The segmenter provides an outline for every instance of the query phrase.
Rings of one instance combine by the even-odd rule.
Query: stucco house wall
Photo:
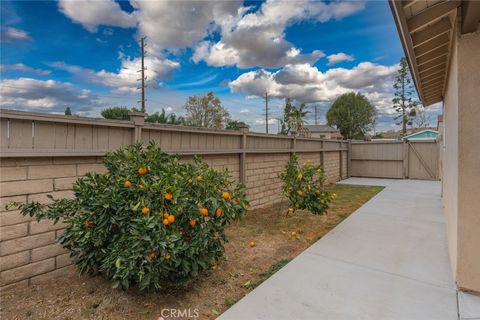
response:
[[[480,135],[477,130],[480,122],[479,102],[480,66],[480,31],[460,36],[455,29],[448,80],[445,92],[444,103],[444,130],[442,154],[443,172],[442,186],[444,210],[447,223],[448,244],[452,269],[458,288],[480,292],[480,198],[478,194],[480,187]]]
[[[448,78],[445,94],[443,107],[444,119],[444,129],[442,153],[443,158],[442,163],[443,172],[442,173],[442,183],[444,212],[446,217],[449,253],[453,272],[456,273],[457,263],[457,219],[458,213],[457,206],[458,184],[458,86],[457,63],[457,43],[456,38],[454,38]]]
[[[459,99],[458,126],[458,183],[458,252],[457,275],[457,285],[461,288],[480,292],[480,199],[479,195],[480,189],[480,135],[478,128],[480,121],[480,92],[480,29],[476,32],[461,36],[458,42],[458,95]]]

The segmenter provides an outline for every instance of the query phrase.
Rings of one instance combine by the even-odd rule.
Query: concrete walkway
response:
[[[480,297],[459,293],[457,298],[457,291],[452,279],[448,254],[444,220],[440,198],[440,183],[431,181],[372,179],[351,178],[340,183],[347,184],[382,185],[386,188],[347,219],[219,317],[223,320],[268,319],[349,319],[400,319],[405,320],[480,319]]]

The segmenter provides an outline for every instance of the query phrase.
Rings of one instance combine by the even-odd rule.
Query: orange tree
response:
[[[46,206],[36,202],[25,204],[13,204],[21,209],[21,214],[34,216],[38,219],[52,219],[55,223],[60,220],[67,223],[67,228],[57,241],[70,250],[70,254],[81,273],[102,274],[111,279],[113,287],[127,288],[135,285],[142,289],[159,289],[167,282],[184,282],[193,278],[209,267],[223,255],[226,239],[224,228],[226,224],[245,213],[248,204],[245,198],[243,185],[235,185],[227,170],[215,171],[198,158],[192,163],[179,162],[179,157],[165,154],[153,143],[145,148],[141,145],[133,145],[106,155],[103,162],[108,171],[104,174],[88,174],[77,180],[73,187],[75,197],[71,199],[52,199],[52,204]]]
[[[336,198],[336,194],[333,194],[323,189],[323,183],[325,179],[324,171],[322,167],[313,165],[310,160],[299,166],[297,155],[291,155],[284,172],[278,175],[283,182],[282,189],[282,194],[289,200],[289,206],[287,214],[293,213],[298,209],[307,210],[315,214],[325,214],[329,206],[329,203]]]

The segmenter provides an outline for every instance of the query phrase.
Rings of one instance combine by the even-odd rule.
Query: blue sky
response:
[[[403,53],[387,1],[337,1],[321,2],[317,1],[217,2],[195,1],[172,2],[95,0],[73,1],[1,1],[1,107],[42,112],[62,112],[68,104],[78,115],[97,116],[104,107],[122,105],[130,107],[138,106],[139,94],[137,84],[140,50],[137,39],[147,35],[147,112],[152,113],[164,109],[180,114],[184,112],[183,106],[188,96],[213,91],[235,119],[246,121],[256,131],[264,131],[263,101],[261,97],[266,90],[270,95],[271,130],[275,131],[285,96],[297,101],[319,106],[319,123],[325,122],[325,113],[332,101],[340,94],[351,91],[363,92],[375,105],[379,113],[378,131],[395,128],[391,108],[392,84],[398,62]],[[434,107],[430,113],[433,124],[439,107]],[[313,123],[313,112],[308,120]]]

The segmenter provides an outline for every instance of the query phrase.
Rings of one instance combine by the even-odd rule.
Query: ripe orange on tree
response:
[[[138,174],[143,175],[145,175],[148,171],[149,170],[145,167],[141,167],[137,170]]]
[[[203,181],[203,176],[197,176],[196,178],[197,182],[199,182]]]
[[[231,196],[229,192],[223,192],[222,195],[223,199],[228,200],[232,199],[231,198]]]
[[[203,215],[208,215],[208,209],[206,208],[201,208],[200,210],[200,214]]]
[[[175,216],[173,215],[169,215],[168,218],[167,217],[169,223],[173,223],[175,220]]]
[[[128,188],[132,186],[132,184],[129,180],[125,180],[124,185],[124,187]]]
[[[150,210],[148,207],[143,207],[141,211],[143,215],[145,215],[149,214]]]
[[[223,209],[221,208],[217,208],[215,212],[217,217],[221,217],[223,214]]]
[[[165,218],[162,223],[164,224],[162,225],[168,225],[169,223],[169,222],[168,218]]]
[[[150,251],[148,255],[149,259],[152,261],[156,259],[156,253],[154,251]]]
[[[250,247],[252,248],[256,246],[256,243],[253,241],[252,240],[249,244],[249,248]]]
[[[195,220],[191,219],[189,222],[189,223],[193,228],[195,226],[196,222]]]
[[[166,193],[164,196],[165,199],[168,200],[172,200],[173,198],[173,194],[171,193]]]

